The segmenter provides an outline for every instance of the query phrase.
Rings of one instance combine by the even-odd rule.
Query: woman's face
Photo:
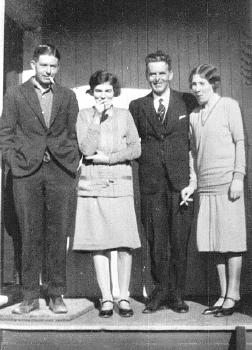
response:
[[[203,105],[207,103],[214,92],[213,90],[213,86],[209,83],[207,79],[203,78],[198,74],[194,74],[196,75],[193,75],[191,83],[191,89],[197,100],[200,105]]]
[[[104,103],[111,102],[114,96],[114,92],[113,87],[109,82],[106,82],[95,86],[93,93],[94,99],[95,97],[96,102],[100,103]]]

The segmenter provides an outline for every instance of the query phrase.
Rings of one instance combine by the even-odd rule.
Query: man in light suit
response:
[[[39,45],[34,51],[31,65],[35,72],[35,76],[23,84],[10,89],[5,95],[2,116],[0,123],[0,147],[3,158],[12,171],[14,200],[22,238],[22,280],[23,302],[11,311],[17,314],[28,313],[39,308],[39,295],[40,291],[39,280],[44,252],[46,257],[49,308],[55,313],[67,313],[67,308],[62,298],[65,290],[66,256],[66,240],[74,218],[73,211],[76,196],[75,191],[77,180],[77,169],[79,162],[79,154],[75,126],[78,110],[78,104],[74,93],[68,89],[62,87],[55,82],[54,78],[59,69],[60,54],[53,45]]]
[[[183,301],[186,276],[187,254],[187,248],[192,218],[192,199],[188,198],[182,203],[181,193],[189,184],[189,142],[188,138],[189,128],[189,113],[196,105],[194,98],[189,94],[177,92],[169,88],[173,76],[170,57],[161,50],[146,56],[146,78],[153,92],[144,97],[132,101],[129,108],[135,121],[142,143],[142,154],[139,160],[139,182],[141,198],[141,213],[142,221],[150,248],[151,271],[155,287],[143,312],[148,313],[154,312],[163,307],[169,307],[179,313],[188,312],[188,305]]]

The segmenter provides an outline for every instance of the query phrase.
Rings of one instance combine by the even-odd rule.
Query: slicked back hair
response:
[[[156,52],[148,54],[145,59],[146,69],[146,74],[148,71],[148,64],[152,62],[163,62],[167,63],[168,67],[168,69],[170,72],[172,68],[171,63],[172,63],[171,59],[169,55],[160,50],[157,50]]]
[[[216,91],[216,90],[220,85],[220,80],[221,82],[220,76],[217,71],[217,68],[214,66],[210,64],[202,64],[200,65],[199,65],[192,70],[189,76],[189,81],[190,87],[191,87],[193,76],[197,74],[198,76],[199,74],[201,78],[205,79],[213,86],[213,90]]]
[[[40,55],[51,55],[55,57],[60,61],[60,54],[58,50],[54,45],[48,44],[41,44],[36,47],[33,53],[33,57],[32,57],[34,61],[38,61]]]

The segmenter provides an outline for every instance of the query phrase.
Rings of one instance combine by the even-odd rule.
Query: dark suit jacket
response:
[[[144,193],[155,193],[163,190],[167,183],[168,178],[174,190],[179,191],[189,184],[189,114],[196,105],[195,99],[192,95],[171,90],[169,106],[166,115],[166,120],[164,124],[161,124],[157,117],[153,102],[153,97],[152,93],[144,97],[131,102],[129,108],[134,119],[141,139],[142,153],[139,159],[139,177],[140,191]]]
[[[52,156],[66,169],[72,173],[76,173],[79,161],[79,153],[75,128],[76,120],[78,112],[78,104],[74,92],[68,89],[55,84],[53,88],[54,93],[50,125],[47,129],[37,95],[31,79],[23,84],[15,87],[8,90],[4,98],[2,118],[0,120],[0,147],[3,157],[9,165],[14,176],[22,177],[31,174],[39,167],[42,162],[45,150],[48,149]]]

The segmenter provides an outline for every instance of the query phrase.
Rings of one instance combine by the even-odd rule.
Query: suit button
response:
[[[163,140],[165,139],[165,135],[163,133],[161,136],[162,141]]]

